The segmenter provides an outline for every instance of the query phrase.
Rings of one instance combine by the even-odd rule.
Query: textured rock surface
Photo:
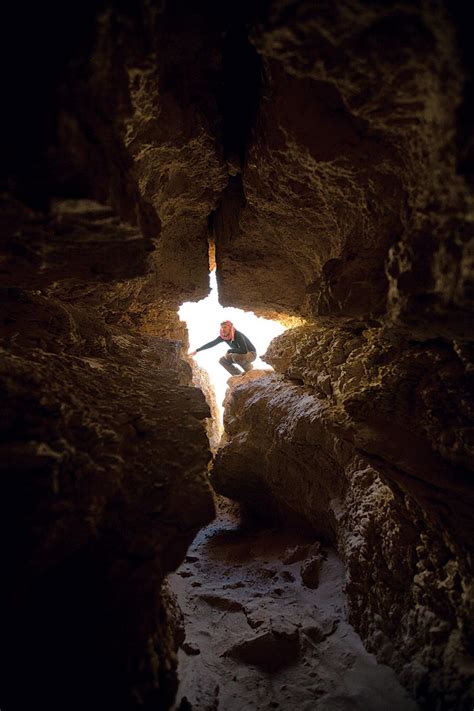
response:
[[[178,562],[195,529],[213,513],[204,473],[209,457],[201,421],[209,414],[201,396],[192,388],[190,366],[179,358],[187,338],[175,312],[182,300],[204,296],[208,282],[208,236],[214,238],[221,300],[267,315],[304,315],[310,323],[279,340],[268,354],[281,376],[243,378],[230,395],[226,446],[220,454],[214,477],[222,490],[263,510],[309,528],[336,544],[345,563],[352,621],[379,659],[391,662],[420,701],[450,709],[467,702],[469,617],[468,547],[472,539],[472,499],[466,484],[472,465],[472,274],[473,94],[470,25],[461,3],[395,2],[280,0],[259,3],[171,3],[97,4],[86,0],[77,7],[32,7],[26,23],[21,5],[10,8],[17,22],[0,45],[6,52],[5,118],[0,189],[16,197],[2,199],[1,257],[5,355],[1,381],[5,396],[5,543],[18,536],[7,557],[16,600],[4,603],[14,652],[11,688],[25,689],[25,648],[42,688],[69,689],[76,669],[91,687],[98,678],[104,690],[97,707],[125,704],[131,687],[155,705],[158,680],[169,701],[173,692],[173,641],[181,634],[172,602],[160,602],[158,592],[163,574]],[[59,666],[49,663],[43,640],[49,640]]]
[[[217,403],[216,396],[216,392],[207,371],[194,362],[193,365],[193,384],[200,389],[203,393],[209,406],[210,412],[210,417],[206,419],[206,430],[209,441],[210,448],[213,453],[217,450],[223,432],[223,428],[221,416]]]
[[[462,13],[433,4],[321,3],[280,1],[271,4],[264,19],[251,29],[251,39],[262,61],[261,97],[243,167],[223,195],[214,223],[220,293],[225,301],[269,313],[301,313],[312,323],[277,338],[266,357],[281,375],[232,386],[227,402],[225,446],[218,454],[212,480],[219,491],[262,513],[308,527],[337,546],[346,564],[351,618],[371,650],[397,668],[404,683],[426,707],[470,708],[472,697],[468,641],[473,633],[468,599],[472,592],[472,405],[472,195],[465,120],[472,112],[471,60],[463,44]],[[464,140],[464,163],[458,163]]]
[[[227,502],[218,501],[218,517],[198,534],[185,560],[176,573],[169,576],[170,588],[175,591],[184,615],[186,639],[178,653],[180,683],[173,709],[188,708],[186,702],[196,709],[216,708],[234,711],[244,708],[254,711],[263,711],[269,708],[343,711],[349,708],[355,711],[414,711],[419,708],[398,681],[392,669],[378,662],[364,649],[359,637],[347,620],[344,587],[344,567],[333,550],[322,548],[313,535],[297,530],[267,528],[236,515]],[[318,549],[325,556],[318,589],[309,589],[300,583],[300,568]]]
[[[280,372],[311,387],[321,404],[321,418],[331,430],[352,443],[375,463],[384,462],[386,474],[412,494],[456,534],[460,541],[469,546],[473,539],[471,475],[474,459],[472,436],[474,429],[473,395],[474,382],[469,360],[469,348],[455,342],[433,341],[428,345],[404,340],[383,329],[373,328],[357,331],[323,320],[319,325],[298,328],[273,341],[265,358]]]
[[[214,91],[208,91],[221,58],[207,48],[216,32],[196,13],[183,17],[179,7],[166,13],[144,2],[129,8],[86,2],[80,8],[31,10],[28,27],[15,7],[10,13],[23,33],[26,58],[18,57],[13,81],[8,81],[7,142],[1,173],[1,189],[16,196],[2,195],[2,391],[5,407],[2,417],[2,450],[5,541],[13,541],[4,571],[8,584],[3,612],[9,622],[7,639],[11,646],[8,703],[13,708],[32,704],[23,676],[29,675],[36,702],[55,707],[126,708],[143,703],[167,707],[176,685],[174,649],[180,638],[175,632],[173,605],[159,590],[164,575],[179,564],[196,530],[213,516],[213,504],[206,473],[210,455],[203,422],[210,414],[201,392],[191,386],[191,367],[179,358],[188,336],[176,313],[183,299],[204,296],[208,288],[207,220],[225,183]],[[2,48],[16,56],[18,44],[6,38]]]
[[[72,200],[47,217],[11,205],[3,234],[2,332],[0,385],[2,396],[2,546],[4,559],[3,626],[9,653],[3,696],[5,707],[19,708],[29,704],[33,690],[36,698],[47,699],[52,708],[104,704],[128,709],[132,703],[164,703],[172,699],[176,682],[174,649],[179,640],[169,595],[159,596],[162,578],[180,563],[197,530],[213,517],[213,503],[206,474],[210,455],[203,420],[211,414],[199,389],[190,387],[191,368],[180,359],[181,342],[148,337],[113,323],[127,321],[122,305],[148,262],[141,235],[95,203]],[[21,679],[26,668],[32,683],[25,686]]]
[[[443,703],[443,708],[468,707],[470,697],[469,642],[471,631],[470,603],[472,579],[468,552],[470,493],[467,483],[446,465],[443,470],[444,478],[431,466],[423,470],[408,442],[405,448],[401,439],[393,448],[384,447],[384,455],[369,456],[357,449],[356,426],[344,411],[344,403],[327,396],[327,379],[320,385],[301,385],[293,378],[304,379],[303,368],[286,368],[292,382],[275,375],[234,386],[225,415],[226,444],[218,453],[211,479],[217,491],[248,506],[254,513],[308,528],[337,547],[347,567],[347,589],[351,620],[372,652],[399,671],[400,678],[422,704]],[[352,349],[362,339],[353,336],[344,343],[338,333],[339,360],[336,356],[337,349],[323,349],[327,370],[336,388],[338,380],[328,364],[332,356],[341,372]],[[274,341],[267,359],[277,366],[282,352],[287,356],[290,342],[301,348],[304,338],[289,332]],[[347,373],[348,388],[360,386],[360,378]],[[313,362],[300,351],[294,360],[307,364]],[[327,327],[321,332],[329,340]],[[313,378],[321,373],[315,367]],[[383,429],[383,410],[379,422]]]
[[[69,99],[72,112],[81,131],[99,143],[107,169],[106,195],[124,218],[139,224],[145,234],[150,234],[156,248],[152,256],[152,279],[141,291],[139,300],[150,309],[157,309],[157,291],[163,307],[175,311],[183,300],[204,298],[209,288],[208,235],[208,219],[229,179],[223,160],[217,86],[222,83],[221,26],[213,26],[213,10],[190,11],[189,4],[182,0],[161,11],[145,3],[138,9],[122,9],[118,23],[116,14],[107,11],[100,16],[87,79]],[[112,122],[102,119],[114,107]],[[155,320],[158,326],[163,320],[159,312]],[[90,102],[84,103],[83,94],[90,97]]]
[[[442,5],[415,3],[390,5],[360,2],[314,3],[283,0],[271,4],[267,17],[250,34],[262,62],[261,98],[243,172],[224,194],[216,227],[219,290],[225,303],[286,313],[359,315],[383,314],[388,296],[390,319],[404,323],[436,321],[437,329],[466,333],[473,292],[469,272],[472,261],[472,223],[469,191],[462,177],[456,173],[456,110],[462,104],[465,79],[453,27]]]

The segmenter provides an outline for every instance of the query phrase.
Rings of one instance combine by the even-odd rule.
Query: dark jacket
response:
[[[221,342],[226,343],[230,346],[228,350],[229,353],[237,353],[244,354],[248,352],[256,352],[256,349],[249,339],[242,333],[236,330],[234,332],[234,340],[228,341],[219,336],[214,340],[196,349],[197,352],[213,347]]]

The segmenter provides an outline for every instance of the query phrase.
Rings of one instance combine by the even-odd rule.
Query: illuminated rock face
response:
[[[467,707],[468,565],[472,533],[472,503],[466,482],[472,466],[472,219],[472,86],[468,80],[470,39],[462,10],[409,2],[386,9],[383,4],[290,2],[242,3],[237,10],[181,2],[97,11],[94,2],[60,15],[63,32],[41,6],[29,19],[17,18],[32,56],[25,63],[12,46],[18,77],[4,112],[9,123],[2,167],[2,301],[4,322],[1,386],[5,405],[2,495],[9,547],[5,563],[7,635],[12,651],[9,695],[28,692],[23,682],[31,655],[35,657],[35,687],[51,705],[72,707],[66,689],[81,687],[76,706],[83,708],[89,691],[101,680],[97,706],[170,703],[176,683],[173,648],[179,636],[179,617],[168,594],[158,595],[163,576],[179,564],[194,533],[214,514],[206,471],[210,456],[203,423],[209,412],[181,355],[188,339],[175,313],[183,300],[203,297],[208,287],[208,237],[214,238],[221,301],[269,316],[305,316],[307,324],[276,339],[266,357],[280,375],[243,378],[228,395],[226,445],[219,453],[213,475],[216,487],[226,494],[293,523],[304,523],[337,547],[346,564],[351,619],[371,650],[395,669],[418,700],[446,708]],[[48,675],[57,668],[59,683]]]
[[[415,344],[410,348],[384,341],[374,328],[360,334],[327,322],[322,326],[307,326],[287,332],[273,341],[265,358],[286,377],[270,375],[255,382],[236,383],[228,397],[225,422],[227,444],[218,452],[212,475],[213,486],[220,493],[242,503],[256,514],[306,526],[337,548],[346,565],[350,618],[373,654],[398,670],[401,680],[421,702],[444,697],[451,706],[468,693],[469,678],[462,661],[468,653],[469,606],[466,595],[471,579],[468,551],[472,540],[472,490],[468,483],[466,437],[469,421],[461,403],[467,392],[466,373],[456,354],[444,347],[428,351]],[[442,426],[439,413],[449,412],[451,397],[460,398],[458,421]]]
[[[198,16],[174,15],[172,11],[162,15],[144,5],[142,19],[132,10],[118,19],[114,13],[106,12],[100,16],[89,72],[81,89],[91,103],[84,103],[73,94],[70,98],[74,118],[79,117],[80,127],[99,142],[108,171],[107,186],[112,204],[124,219],[138,223],[144,233],[150,236],[156,248],[150,256],[153,280],[140,297],[150,306],[156,302],[157,291],[175,312],[182,300],[203,298],[208,290],[208,217],[226,183],[217,128],[219,118],[215,98],[208,92],[219,70],[219,58],[207,50],[206,45],[216,43],[212,31]]]
[[[215,390],[210,380],[209,373],[203,368],[194,363],[193,370],[193,382],[196,388],[200,389],[204,395],[210,410],[210,416],[206,420],[206,430],[209,441],[209,445],[213,454],[217,450],[222,434],[222,427],[221,414],[218,407]]]
[[[362,317],[386,314],[391,320],[417,327],[424,335],[444,333],[466,336],[472,321],[466,321],[473,292],[469,282],[471,222],[465,220],[471,191],[457,169],[457,143],[462,127],[456,123],[463,100],[466,68],[461,66],[457,40],[449,18],[442,8],[426,10],[413,6],[392,8],[342,1],[315,12],[312,2],[282,2],[274,3],[266,22],[256,26],[250,34],[261,61],[262,82],[261,97],[241,174],[223,196],[221,210],[224,219],[216,221],[219,286],[220,295],[228,302],[245,307],[248,293],[252,304],[270,312],[301,313],[309,317],[331,314]]]

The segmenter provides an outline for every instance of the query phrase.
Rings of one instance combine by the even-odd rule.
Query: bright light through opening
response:
[[[216,275],[214,270],[210,275],[210,282],[211,290],[209,296],[198,302],[186,302],[179,309],[179,318],[187,323],[191,351],[216,338],[219,334],[220,323],[224,320],[232,321],[236,329],[244,333],[256,347],[258,356],[264,354],[271,340],[286,330],[285,326],[277,322],[258,317],[252,312],[246,312],[237,308],[221,306],[218,300],[218,295]],[[219,364],[219,358],[226,353],[228,346],[224,343],[200,352],[194,356],[195,361],[209,373],[209,377],[215,389],[217,402],[221,417],[223,413],[222,403],[230,374]],[[254,369],[264,368],[272,369],[258,357],[253,363]]]

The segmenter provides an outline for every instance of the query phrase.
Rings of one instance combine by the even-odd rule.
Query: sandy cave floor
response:
[[[324,547],[318,587],[313,590],[303,584],[300,570],[318,548],[318,542],[298,532],[263,528],[242,521],[235,506],[221,499],[217,518],[198,534],[180,568],[167,578],[184,614],[186,638],[178,654],[180,683],[174,711],[255,710],[277,708],[286,711],[414,711],[418,708],[398,682],[393,671],[366,652],[358,635],[347,621],[343,589],[344,577],[343,565],[334,552]]]

